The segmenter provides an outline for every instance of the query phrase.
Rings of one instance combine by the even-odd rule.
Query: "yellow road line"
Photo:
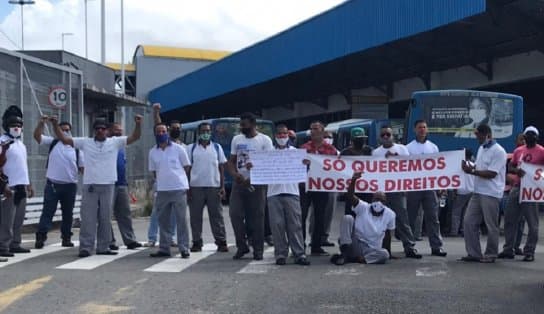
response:
[[[45,283],[49,282],[52,278],[52,276],[45,276],[24,284],[15,287],[0,293],[0,312],[2,312],[12,304],[22,298],[32,293],[37,290],[41,289]]]

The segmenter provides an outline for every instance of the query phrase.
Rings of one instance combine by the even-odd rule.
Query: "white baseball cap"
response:
[[[533,126],[529,126],[527,127],[526,127],[523,133],[524,134],[529,133],[527,132],[532,132],[536,133],[537,136],[539,136],[539,132],[537,128]]]

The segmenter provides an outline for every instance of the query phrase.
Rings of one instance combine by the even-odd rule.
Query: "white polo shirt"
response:
[[[231,155],[237,155],[237,168],[238,172],[245,178],[249,178],[249,172],[246,167],[246,163],[249,162],[249,152],[254,151],[259,151],[272,150],[274,149],[272,141],[268,136],[258,132],[257,135],[251,138],[247,138],[244,134],[240,134],[233,137],[231,144]]]
[[[411,155],[418,155],[427,154],[438,153],[439,151],[438,147],[433,143],[431,141],[427,140],[423,143],[418,142],[417,140],[414,140],[407,144],[406,147]]]
[[[299,188],[297,183],[290,183],[288,184],[269,184],[267,190],[267,197],[269,197],[281,194],[289,194],[297,196],[299,196]],[[295,149],[297,148],[291,146],[287,149]],[[280,148],[275,148],[278,149]]]
[[[386,155],[387,151],[389,151],[392,153],[396,153],[400,156],[409,156],[409,152],[405,145],[399,144],[394,143],[391,148],[384,148],[383,145],[380,146],[372,151],[372,156],[383,157]]]
[[[76,159],[76,149],[69,145],[64,145],[62,142],[58,141],[49,154],[49,158],[47,166],[46,177],[53,182],[58,183],[77,183],[78,179],[78,167],[83,167],[83,154],[81,150],[79,150],[79,161]],[[42,134],[40,144],[49,147],[55,138]],[[75,162],[79,162],[77,166]]]
[[[6,153],[6,162],[2,169],[4,174],[8,177],[9,181],[8,186],[11,187],[18,185],[29,185],[30,183],[28,170],[27,157],[27,152],[26,147],[20,139],[16,139],[10,146]],[[12,140],[12,138],[6,135],[2,135],[0,138],[0,142],[4,143],[5,142]]]
[[[186,151],[191,162],[190,183],[190,187],[220,187],[220,178],[219,165],[227,162],[222,146],[216,143],[209,142],[208,146],[204,146],[198,143],[191,144],[187,146]]]
[[[174,143],[170,143],[165,149],[155,146],[149,151],[149,161],[148,165],[149,171],[155,171],[156,175],[157,191],[189,190],[189,186],[184,167],[192,165],[185,150],[181,145]]]
[[[353,212],[356,214],[354,230],[356,238],[360,241],[368,244],[372,248],[377,249],[381,249],[386,230],[395,230],[395,222],[396,214],[388,207],[378,202],[376,204],[384,208],[383,210],[383,214],[379,216],[374,216],[370,210],[371,204],[364,201],[360,200],[358,205],[353,208]]]
[[[126,146],[127,142],[127,136],[122,136],[118,137],[110,137],[101,142],[89,137],[73,137],[74,147],[79,149],[85,153],[85,169],[83,179],[83,184],[114,184],[117,180],[117,156],[120,149]]]
[[[498,173],[493,179],[486,179],[478,176],[474,176],[474,192],[480,194],[498,198],[502,198],[504,190],[505,184],[506,167],[507,155],[503,147],[494,141],[494,144],[489,146],[487,145],[480,145],[477,154],[476,163],[475,161],[476,170],[488,170]]]

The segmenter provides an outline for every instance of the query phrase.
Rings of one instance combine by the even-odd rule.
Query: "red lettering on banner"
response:
[[[452,186],[451,188],[455,189],[460,187],[461,185],[461,180],[459,175],[454,175],[452,178]]]
[[[395,185],[396,185],[394,180],[386,180],[385,183],[385,192],[389,192],[395,190]]]
[[[544,198],[544,190],[541,188],[523,188],[521,192],[522,194],[522,199],[525,201],[542,201]]]
[[[521,192],[522,194],[522,199],[527,201],[531,201],[532,188],[523,188]]]
[[[369,172],[376,172],[377,170],[377,162],[375,161],[366,161],[366,171]]]
[[[359,160],[355,160],[352,164],[352,170],[355,172],[364,172],[364,164],[363,162]]]
[[[309,177],[308,180],[308,189],[311,190],[316,189],[320,190],[321,188],[321,178],[317,178]]]
[[[423,165],[424,169],[429,171],[434,169],[436,165],[436,161],[433,159],[425,159],[423,163]]]
[[[334,170],[339,171],[343,171],[345,169],[346,165],[344,161],[340,159],[335,159],[337,160],[334,160],[332,165],[333,165]]]
[[[535,171],[535,177],[534,175],[533,180],[539,180],[543,177],[542,176],[543,169],[539,168]]]
[[[419,190],[423,189],[421,185],[422,185],[422,178],[415,178],[413,181],[413,189],[415,190]]]
[[[445,157],[439,157],[438,159],[438,163],[437,168],[438,170],[442,170],[446,168],[446,166]]]
[[[428,187],[431,189],[434,189],[435,187],[435,185],[436,177],[428,177],[427,179],[429,183]]]
[[[324,159],[323,164],[323,170],[328,171],[330,171],[332,169],[331,160],[329,159]]]
[[[398,172],[397,167],[397,160],[389,160],[389,172]]]
[[[377,180],[371,180],[370,183],[370,192],[377,192],[379,188]]]
[[[442,176],[438,178],[438,186],[443,189],[447,189],[451,182],[449,177],[445,176]]]
[[[421,160],[417,159],[418,160],[408,160],[408,171],[421,171],[422,169]]]
[[[356,183],[356,187],[358,191],[366,191],[368,188],[368,182],[365,180],[360,180]]]
[[[387,172],[387,162],[386,160],[383,160],[379,161],[379,172]]]
[[[407,167],[408,163],[407,160],[399,160],[399,171],[401,172],[405,172],[407,171]]]
[[[335,185],[335,181],[333,179],[329,178],[324,178],[322,182],[323,187],[325,190],[329,190],[329,191],[334,189]]]
[[[541,200],[544,194],[542,190],[543,189],[537,188],[535,189],[534,189],[532,194],[533,198],[533,200]]]

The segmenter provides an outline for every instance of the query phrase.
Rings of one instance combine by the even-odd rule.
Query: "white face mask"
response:
[[[63,132],[66,137],[72,137],[71,131],[65,131]]]
[[[374,211],[375,212],[380,213],[384,211],[384,206],[381,202],[377,201],[371,203],[372,208]]]
[[[324,142],[330,145],[333,145],[333,139],[331,138],[326,138],[325,137]]]
[[[9,130],[9,134],[15,138],[19,138],[21,136],[22,132],[22,128],[18,127],[10,127]]]
[[[278,144],[278,145],[283,146],[285,146],[288,142],[289,139],[287,138],[278,138],[276,137],[275,139]]]
[[[479,122],[483,121],[486,117],[486,110],[484,109],[473,109],[469,110],[469,116],[472,120],[474,122]]]

